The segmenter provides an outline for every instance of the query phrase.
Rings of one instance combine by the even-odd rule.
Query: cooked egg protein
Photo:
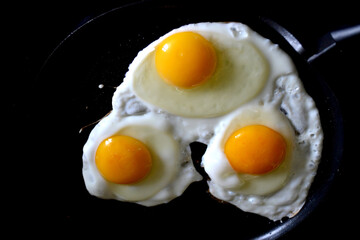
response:
[[[191,183],[202,180],[202,176],[196,171],[191,158],[190,144],[196,141],[208,145],[201,164],[208,176],[209,191],[214,197],[230,203],[244,211],[258,214],[275,221],[287,217],[293,217],[301,210],[314,177],[321,157],[323,136],[319,113],[313,100],[306,92],[290,57],[275,44],[259,35],[244,24],[231,22],[227,23],[200,23],[186,25],[171,31],[141,50],[130,65],[123,81],[117,88],[112,99],[112,112],[95,126],[83,148],[83,175],[86,187],[90,194],[100,198],[131,202],[147,206],[162,204],[180,196]]]
[[[151,44],[139,53],[130,66],[124,82],[129,81],[136,95],[150,106],[157,107],[172,114],[185,117],[195,117],[208,118],[220,116],[230,112],[251,99],[261,92],[269,79],[281,74],[281,69],[273,68],[271,72],[269,62],[261,48],[267,48],[268,43],[255,34],[248,36],[247,32],[243,31],[235,34],[231,27],[218,23],[204,23],[202,24],[188,25],[172,31]]]
[[[100,198],[131,202],[147,206],[151,206],[166,203],[179,196],[192,182],[202,180],[201,175],[196,172],[191,160],[190,148],[179,141],[178,137],[174,139],[172,127],[165,118],[157,114],[151,113],[140,115],[123,117],[115,110],[99,122],[91,132],[83,150],[83,174],[87,190],[93,195]]]
[[[209,176],[211,180],[208,181],[210,193],[221,200],[226,201],[245,211],[261,215],[275,221],[287,217],[293,217],[300,211],[305,202],[307,194],[315,175],[321,156],[323,136],[319,115],[314,102],[306,93],[298,77],[293,74],[280,77],[274,82],[273,89],[267,93],[262,94],[252,101],[241,107],[226,117],[215,127],[214,134],[202,159],[202,165]]]

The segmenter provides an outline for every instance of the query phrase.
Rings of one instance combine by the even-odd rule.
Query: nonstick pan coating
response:
[[[99,222],[106,223],[114,222],[123,233],[133,233],[139,227],[148,231],[163,229],[184,236],[191,232],[197,236],[210,236],[228,229],[239,229],[241,233],[240,239],[264,238],[276,238],[291,230],[308,216],[324,198],[338,170],[343,148],[343,128],[342,118],[336,98],[324,79],[284,40],[282,36],[265,24],[260,16],[242,16],[235,12],[217,12],[213,14],[208,11],[202,14],[196,8],[184,11],[182,7],[170,5],[154,5],[146,4],[132,4],[115,9],[89,21],[68,36],[51,54],[43,67],[37,82],[29,113],[31,117],[32,133],[46,140],[56,132],[56,138],[45,142],[42,146],[43,151],[38,153],[35,166],[29,164],[29,168],[38,168],[40,173],[32,178],[36,198],[29,202],[38,210],[37,214],[45,219],[52,219],[66,224]],[[317,175],[309,193],[305,206],[294,218],[274,222],[254,214],[244,212],[229,204],[217,202],[208,192],[206,181],[198,182],[191,185],[182,196],[164,205],[148,208],[134,204],[115,201],[97,199],[87,193],[81,173],[82,163],[82,148],[93,126],[87,127],[79,134],[81,128],[105,116],[111,109],[111,98],[116,86],[120,85],[129,65],[140,50],[169,31],[185,24],[205,21],[237,21],[248,25],[265,37],[276,43],[293,58],[306,90],[314,99],[319,110],[325,136],[322,158]],[[199,163],[206,146],[195,142],[192,146],[194,163],[200,171]],[[51,187],[41,187],[44,179],[51,179]],[[41,206],[53,200],[53,205],[45,209]],[[136,21],[140,15],[145,21]],[[44,166],[52,171],[45,171]],[[101,83],[104,87],[98,88]]]

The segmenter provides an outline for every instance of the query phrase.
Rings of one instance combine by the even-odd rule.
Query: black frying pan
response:
[[[221,233],[223,237],[232,235],[234,230],[239,231],[239,239],[262,239],[279,237],[292,229],[301,222],[315,209],[325,196],[338,171],[343,149],[343,122],[337,99],[323,78],[317,72],[315,67],[317,52],[309,54],[295,37],[284,28],[270,19],[256,16],[244,16],[235,11],[223,12],[219,9],[210,9],[205,12],[199,10],[196,6],[190,8],[180,5],[159,5],[143,3],[129,5],[112,10],[87,22],[69,35],[51,54],[44,65],[38,79],[33,97],[34,101],[30,103],[31,134],[35,134],[43,140],[41,146],[36,143],[30,144],[35,150],[37,161],[26,166],[40,170],[32,178],[32,195],[36,196],[31,204],[34,214],[53,224],[52,220],[67,225],[74,225],[86,223],[114,223],[118,230],[108,229],[108,231],[121,231],[124,235],[141,232],[171,232],[177,236],[211,236]],[[79,134],[81,128],[101,118],[111,110],[111,98],[116,86],[120,84],[130,64],[138,52],[150,43],[169,31],[185,24],[205,21],[237,21],[248,25],[260,34],[276,43],[292,57],[296,65],[307,92],[313,97],[319,110],[325,136],[322,158],[317,174],[303,209],[293,218],[274,222],[254,214],[244,212],[229,204],[218,202],[209,195],[206,181],[198,182],[191,185],[182,196],[166,204],[149,208],[134,204],[96,198],[88,194],[84,185],[81,171],[82,167],[82,148],[93,126],[84,128]],[[194,164],[201,174],[205,174],[199,165],[200,159],[207,146],[197,143],[192,144]],[[43,184],[45,178],[51,183],[50,187]],[[136,21],[140,15],[145,21]],[[101,83],[104,87],[98,88]]]

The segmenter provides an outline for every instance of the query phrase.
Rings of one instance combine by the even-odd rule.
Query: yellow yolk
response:
[[[193,88],[205,82],[214,73],[216,65],[216,53],[211,43],[199,34],[192,32],[182,32],[171,35],[160,43],[156,50],[155,59],[156,68],[161,78],[166,82],[177,87],[184,88]]]
[[[228,139],[225,145],[225,153],[228,160],[233,169],[238,173],[257,174],[264,174],[273,170],[279,166],[285,158],[286,148],[286,142],[282,135],[272,129],[262,125],[251,125],[242,128],[234,132]]]
[[[151,170],[152,162],[151,154],[145,144],[134,138],[127,136],[113,136],[106,139],[100,143],[96,152],[95,160],[98,170],[105,179],[111,182],[119,184],[129,184],[137,182],[144,178]]]

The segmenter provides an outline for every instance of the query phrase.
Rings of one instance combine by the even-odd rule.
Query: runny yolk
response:
[[[230,136],[225,144],[225,153],[228,160],[233,169],[238,173],[257,174],[265,174],[277,168],[284,160],[286,151],[286,142],[282,135],[272,129],[262,125],[251,125],[239,129]]]
[[[151,154],[145,144],[138,140],[132,137],[119,135],[116,135],[103,140],[98,147],[95,158],[95,162],[98,169],[102,176],[108,181],[119,184],[129,184],[137,182],[144,178],[151,170],[152,162]]]
[[[212,74],[214,73],[217,61],[215,51],[211,43],[199,34],[192,32],[180,32],[172,35],[163,40],[156,48],[155,57],[155,62],[157,71],[162,79],[169,84],[178,87],[187,89],[195,87],[207,81]]]

